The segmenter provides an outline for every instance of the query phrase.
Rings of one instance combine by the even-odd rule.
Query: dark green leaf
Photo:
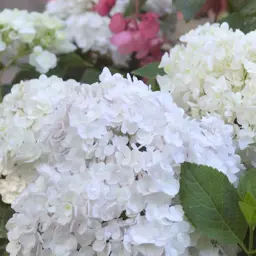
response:
[[[82,57],[75,53],[70,53],[68,54],[60,55],[59,58],[57,66],[53,69],[48,72],[47,74],[48,76],[55,75],[64,79],[74,79],[79,80],[81,77],[86,67],[88,66],[86,61],[84,61]]]
[[[59,65],[62,66],[74,67],[75,68],[86,67],[86,63],[84,59],[77,54],[75,53],[71,53],[67,54],[61,55],[59,57]]]
[[[243,215],[239,207],[238,202],[240,199],[235,189],[224,174],[213,168],[205,166],[188,163],[182,165],[180,185],[180,197],[186,215],[188,219],[198,230],[221,243],[226,244],[234,244],[243,242],[247,229],[247,224]]]
[[[0,197],[0,239],[5,238],[6,238],[7,230],[6,232],[5,226],[7,222],[13,214],[13,211],[10,205],[4,204]]]
[[[64,78],[65,75],[67,71],[68,67],[63,65],[61,65],[58,63],[56,67],[53,69],[49,70],[49,73],[48,71],[47,76],[49,76],[49,77],[54,75],[60,77],[60,78]]]
[[[0,102],[2,102],[2,100],[6,94],[10,93],[12,86],[11,84],[3,84],[1,85],[0,86]]]
[[[5,249],[6,249],[6,245],[8,244],[8,240],[4,238],[1,239],[0,237],[0,255],[3,256],[8,256],[8,254]]]
[[[231,11],[239,11],[251,0],[229,0],[229,4]]]
[[[20,83],[20,81],[24,80],[28,80],[32,79],[37,78],[40,76],[40,73],[36,71],[36,70],[33,66],[29,65],[26,65],[26,67],[23,71],[22,69],[17,73],[12,82],[13,84]]]
[[[177,10],[182,12],[185,20],[188,21],[194,18],[196,14],[200,11],[201,7],[205,4],[206,0],[177,0],[176,2],[176,6]]]
[[[133,71],[132,72],[133,75],[140,76],[145,78],[152,79],[156,78],[157,75],[164,75],[165,73],[163,69],[159,68],[159,62],[153,62],[143,67]]]
[[[254,15],[256,14],[256,1],[254,0],[253,1],[249,1],[241,10],[241,14],[245,16],[249,16]]]
[[[92,84],[99,81],[99,76],[101,73],[101,71],[94,69],[89,68],[89,69],[86,70],[83,75],[80,81],[81,82],[89,84]]]
[[[256,28],[256,16],[249,16],[245,18],[244,23],[244,28],[241,30],[245,33],[247,33],[255,30]]]
[[[244,18],[241,13],[237,12],[233,12],[235,13],[232,13],[226,17],[220,20],[220,23],[227,22],[231,28],[235,29],[239,29],[243,31],[244,29]]]
[[[158,84],[155,78],[150,79],[148,80],[148,84],[152,86],[151,87],[152,91],[159,91],[160,89]]]
[[[256,169],[251,169],[247,171],[246,171],[245,175],[241,177],[239,182],[238,189],[237,189],[241,199],[244,201],[245,198],[247,194],[250,194],[255,200],[256,198]]]
[[[134,0],[130,0],[126,8],[124,15],[127,16],[131,16],[131,15],[136,13],[136,1]],[[139,10],[141,9],[146,2],[148,0],[140,0],[139,3]]]

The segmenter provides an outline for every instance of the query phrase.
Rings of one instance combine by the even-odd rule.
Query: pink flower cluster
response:
[[[159,16],[155,13],[149,12],[142,14],[137,14],[135,18],[128,17],[124,17],[122,13],[118,13],[112,16],[110,25],[110,29],[114,35],[112,36],[111,43],[116,46],[117,46],[119,53],[124,55],[131,54],[135,53],[135,58],[139,60],[140,65],[144,65],[154,61],[160,61],[162,54],[161,47],[163,43],[163,39],[159,37],[159,32],[160,28],[159,23]],[[108,15],[111,10],[114,6],[117,0],[101,0],[95,5],[94,10],[102,16]]]
[[[110,28],[113,34],[111,41],[117,47],[120,54],[128,54],[135,53],[135,57],[139,60],[141,65],[147,64],[151,62],[160,60],[162,55],[161,48],[163,41],[159,36],[160,25],[159,24],[159,16],[152,12],[147,12],[149,13],[140,14],[139,17],[133,18],[126,18],[120,13],[115,14],[111,19]]]

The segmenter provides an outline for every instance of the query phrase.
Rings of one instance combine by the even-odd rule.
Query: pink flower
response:
[[[134,50],[133,45],[133,39],[132,34],[128,31],[123,31],[119,33],[112,36],[111,41],[112,44],[116,46],[117,46],[118,50],[120,54],[129,54]]]
[[[97,3],[94,7],[94,10],[100,14],[101,16],[105,16],[109,14],[110,10],[112,9],[116,2],[116,0],[99,0],[98,5]]]
[[[151,39],[155,37],[158,33],[160,28],[158,20],[158,16],[154,13],[151,12],[141,15],[141,18],[142,20],[139,25],[139,28],[142,36],[148,39]]]
[[[161,47],[163,43],[163,39],[158,37],[158,35],[160,28],[158,19],[159,17],[157,14],[151,12],[140,15],[140,20],[132,18],[127,18],[125,19],[123,15],[119,13],[114,15],[109,26],[111,30],[114,34],[111,39],[111,43],[117,47],[119,53],[125,55],[135,53],[135,59],[140,60],[140,64],[143,65],[151,62],[160,60],[162,55]]]
[[[127,23],[125,19],[121,13],[116,13],[111,19],[111,21],[109,27],[111,31],[111,32],[115,33],[119,33],[123,31],[124,29],[125,31],[126,25]]]

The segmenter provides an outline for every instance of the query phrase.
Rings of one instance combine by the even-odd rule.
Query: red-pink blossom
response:
[[[158,16],[154,13],[151,12],[144,14],[141,15],[141,21],[138,25],[142,36],[148,39],[151,39],[155,37],[158,33],[160,28],[158,20]]]
[[[116,2],[116,0],[99,0],[98,5],[97,3],[94,7],[94,10],[100,14],[101,16],[105,16],[109,14],[110,10],[112,9]]]
[[[121,13],[116,13],[116,14],[112,16],[111,21],[109,27],[112,33],[119,33],[123,31],[124,29],[125,31],[126,25],[127,23],[125,19]]]
[[[161,47],[164,41],[159,37],[159,32],[160,28],[159,23],[159,16],[151,11],[147,13],[143,14],[136,18],[126,18],[120,13],[116,14],[112,17],[110,25],[110,29],[114,34],[111,40],[112,44],[116,46],[119,53],[125,55],[135,53],[135,58],[140,60],[140,64],[149,63],[153,61],[160,60],[162,55]]]

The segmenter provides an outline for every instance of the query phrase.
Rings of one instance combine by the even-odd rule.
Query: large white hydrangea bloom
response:
[[[14,9],[15,10],[5,9],[0,14],[0,53],[3,53],[9,57],[9,55],[13,55],[15,57],[23,57],[29,55],[29,61],[31,65],[35,66],[38,72],[45,73],[50,69],[55,67],[57,62],[56,54],[71,52],[75,50],[75,46],[71,42],[64,31],[65,27],[65,23],[56,17],[52,17],[45,13],[38,13],[34,12],[30,13],[26,11]]]
[[[12,93],[5,98],[1,110],[5,125],[1,130],[3,163],[5,170],[13,166],[18,174],[17,166],[22,163],[33,164],[35,178],[13,204],[13,208],[17,212],[7,224],[9,243],[6,250],[13,256],[37,255],[46,256],[95,256],[144,255],[150,256],[175,255],[180,256],[197,255],[190,252],[190,247],[196,246],[196,242],[190,235],[194,230],[184,218],[184,213],[178,200],[180,165],[186,161],[213,166],[227,175],[231,182],[235,182],[240,168],[240,157],[235,154],[235,148],[232,143],[232,127],[215,117],[205,117],[200,121],[192,120],[184,115],[184,111],[173,103],[170,94],[162,92],[152,92],[143,82],[130,78],[126,79],[118,74],[112,76],[106,68],[100,77],[100,82],[92,85],[81,85],[72,80],[65,82],[56,77],[43,77],[14,86]],[[210,244],[211,251],[215,251],[216,256],[221,254]]]
[[[170,53],[163,56],[161,64],[167,74],[158,78],[160,85],[162,91],[168,91],[172,94],[174,101],[186,111],[190,115],[194,117],[201,117],[207,115],[208,113],[218,115],[226,122],[234,125],[240,150],[246,148],[248,144],[256,142],[256,131],[255,104],[256,92],[255,88],[256,80],[256,49],[255,45],[256,35],[255,31],[245,35],[244,33],[238,30],[234,31],[225,23],[221,25],[217,24],[206,24],[191,31],[180,39],[184,44],[178,45],[171,50]]]

